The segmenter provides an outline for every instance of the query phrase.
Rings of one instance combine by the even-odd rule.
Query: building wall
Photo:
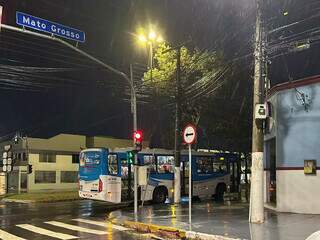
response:
[[[33,167],[33,172],[28,175],[28,192],[42,191],[49,190],[51,191],[56,190],[75,190],[79,187],[77,182],[71,183],[61,183],[61,171],[74,171],[78,172],[78,163],[72,163],[72,155],[56,155],[56,163],[47,163],[39,162],[39,154],[29,154],[29,160]],[[37,171],[47,171],[56,172],[55,183],[35,183],[35,176]]]
[[[276,137],[277,194],[277,210],[285,212],[310,213],[316,213],[320,214],[320,203],[318,200],[320,196],[320,182],[319,171],[316,176],[305,175],[303,170],[304,164],[304,160],[317,160],[317,164],[320,164],[320,149],[319,145],[320,127],[320,84],[317,83],[298,87],[295,89],[289,89],[283,90],[275,94],[270,99],[273,104],[275,120],[275,133],[271,134],[266,134],[265,139],[266,141],[272,137]],[[302,105],[301,93],[305,93],[307,106]],[[268,170],[268,160],[266,157],[265,162],[266,167]]]
[[[133,143],[133,140],[129,139],[119,139],[108,137],[100,137],[94,136],[96,137],[88,137],[86,143],[87,141],[87,146],[88,148],[93,147],[107,147],[112,149],[115,148],[125,148],[132,147]],[[144,148],[149,147],[149,142],[147,141],[143,141],[143,146]]]
[[[83,149],[86,148],[86,136],[78,135],[64,134],[60,134],[48,139],[32,138],[28,138],[28,143],[30,151],[34,149],[38,150],[59,151],[63,151],[80,152],[82,148]]]

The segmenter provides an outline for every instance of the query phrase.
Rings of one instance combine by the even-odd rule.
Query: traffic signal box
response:
[[[132,151],[128,151],[127,154],[127,160],[128,164],[133,165],[134,163],[134,152]]]
[[[134,137],[133,135],[134,139],[135,147],[135,151],[138,152],[142,150],[142,144],[143,136],[142,131],[138,130],[134,132]]]

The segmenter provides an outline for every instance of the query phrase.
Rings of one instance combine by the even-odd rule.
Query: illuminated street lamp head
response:
[[[150,40],[155,40],[156,38],[156,33],[153,31],[149,32],[149,35],[148,36]]]
[[[143,35],[139,35],[138,37],[139,41],[145,43],[143,42],[147,42],[147,40],[145,36]]]

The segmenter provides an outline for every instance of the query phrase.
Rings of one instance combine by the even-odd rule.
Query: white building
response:
[[[273,205],[277,211],[286,212],[320,214],[320,182],[319,167],[316,166],[320,163],[320,76],[314,77],[286,83],[278,85],[272,88],[267,99],[268,101],[270,117],[267,120],[264,142],[265,155],[264,159],[265,175],[265,202]]]

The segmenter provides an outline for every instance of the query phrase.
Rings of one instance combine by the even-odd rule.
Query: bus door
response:
[[[118,154],[110,154],[108,155],[107,168],[106,184],[107,196],[106,201],[116,203],[120,203],[121,201],[121,159],[116,155]]]
[[[241,174],[241,166],[240,157],[238,157],[236,155],[229,157],[227,156],[229,164],[230,173],[231,187],[231,192],[238,192],[239,190]]]
[[[121,162],[121,180],[122,190],[121,195],[122,195],[121,199],[124,200],[131,200],[133,196],[133,176],[132,165],[128,159],[128,155],[127,152],[118,152],[117,155]]]

